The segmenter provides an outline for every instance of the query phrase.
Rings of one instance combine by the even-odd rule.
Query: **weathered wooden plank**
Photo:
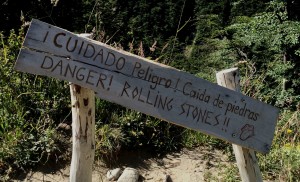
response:
[[[82,38],[70,32],[34,19],[30,27],[23,45],[25,47],[20,52],[15,68],[21,71],[36,74],[49,76],[69,81],[84,87],[92,89],[96,92],[98,97],[153,116],[179,125],[206,133],[236,144],[265,153],[269,151],[273,139],[276,122],[278,115],[278,109],[249,97],[214,84],[185,72],[146,59],[89,39]]]

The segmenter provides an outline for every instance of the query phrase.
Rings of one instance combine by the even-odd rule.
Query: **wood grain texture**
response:
[[[214,136],[233,143],[265,153],[269,151],[273,139],[276,122],[278,115],[278,109],[254,99],[194,76],[190,74],[162,64],[148,60],[93,40],[82,38],[70,32],[37,20],[33,20],[19,55],[15,68],[23,72],[54,77],[62,80],[66,80],[95,91],[98,97],[164,120]]]
[[[258,162],[254,151],[251,149],[244,148],[238,145],[233,144],[233,149],[237,163],[241,178],[243,182],[262,182],[262,176],[260,171]],[[240,80],[239,71],[236,67],[231,69],[224,70],[222,71],[217,73],[216,75],[218,84],[222,86],[235,91],[240,92]]]
[[[75,84],[71,84],[70,86],[72,113],[72,157],[70,171],[70,182],[79,182],[83,181],[90,182],[92,181],[92,169],[94,160],[95,150],[95,95],[93,90],[87,89]]]

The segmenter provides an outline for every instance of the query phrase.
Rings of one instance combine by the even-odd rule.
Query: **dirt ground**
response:
[[[160,182],[165,182],[166,176],[169,176],[168,182],[190,182],[211,181],[211,179],[218,181],[223,181],[221,176],[224,176],[224,168],[229,165],[233,164],[223,152],[219,150],[209,150],[208,148],[200,147],[192,150],[184,149],[178,152],[157,157],[153,157],[149,152],[140,151],[132,152],[124,152],[120,154],[117,161],[113,162],[109,167],[103,163],[100,162],[96,163],[93,172],[93,182],[107,182],[106,174],[108,170],[118,167],[123,169],[126,167],[131,167],[137,169],[140,175],[139,181]],[[65,182],[69,181],[70,166],[66,165],[47,166],[47,165],[39,168],[26,174],[21,175],[13,181],[40,182],[40,181],[47,182]]]

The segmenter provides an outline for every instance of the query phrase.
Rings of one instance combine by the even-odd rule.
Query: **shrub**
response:
[[[67,84],[48,78],[16,72],[13,67],[18,53],[24,38],[24,29],[20,29],[18,33],[11,31],[9,36],[5,37],[1,33],[0,62],[1,66],[0,71],[0,105],[1,103],[0,112],[0,173],[4,176],[11,172],[9,169],[19,170],[31,166],[31,167],[42,162],[45,162],[56,154],[64,151],[65,149],[62,144],[66,143],[61,138],[60,133],[56,130],[56,126],[63,121],[62,116],[69,112],[70,108],[67,99]]]

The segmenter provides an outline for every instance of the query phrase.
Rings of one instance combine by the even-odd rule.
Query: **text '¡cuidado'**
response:
[[[65,33],[61,32],[62,33],[57,33],[53,38],[53,42],[54,46],[61,49],[65,49],[67,52],[72,53],[76,53],[84,58],[88,58],[85,60],[91,60],[93,61],[88,64],[97,65],[101,65],[105,67],[109,67],[119,71],[123,69],[125,66],[126,62],[125,58],[121,56],[117,56],[117,55],[109,51],[102,49],[104,48],[99,48],[88,42],[84,41],[84,40],[74,36],[69,36]]]

